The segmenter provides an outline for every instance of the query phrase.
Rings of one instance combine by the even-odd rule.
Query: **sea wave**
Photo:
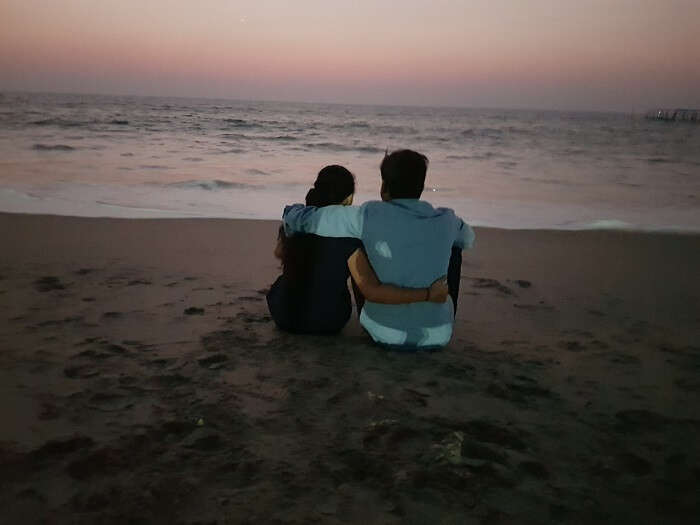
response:
[[[309,149],[319,149],[328,151],[341,152],[355,151],[365,153],[381,153],[385,151],[383,149],[372,146],[348,146],[340,144],[328,142],[323,142],[321,143],[307,143],[303,146]]]
[[[374,132],[375,131],[379,133],[394,134],[409,134],[411,135],[419,132],[414,128],[409,126],[391,125],[380,125],[372,128]]]
[[[252,122],[247,120],[234,118],[223,118],[224,126],[222,129],[241,128],[249,129],[252,128],[260,128],[261,124],[257,122]]]
[[[34,144],[32,147],[33,150],[42,151],[72,151],[76,149],[72,146],[61,144],[49,145],[45,144]]]
[[[224,133],[222,134],[216,135],[220,138],[233,139],[248,139],[249,137],[250,136],[242,133]]]
[[[270,174],[269,173],[259,169],[254,168],[250,168],[246,170],[246,174],[247,173],[251,175],[262,176],[267,176]]]
[[[238,189],[255,189],[260,188],[260,186],[236,182],[226,181],[218,179],[212,180],[191,180],[166,184],[167,187],[185,189],[192,189],[212,191]]]
[[[504,133],[504,129],[489,127],[484,127],[486,128],[468,129],[463,131],[462,134],[464,136],[489,137],[496,138],[501,137]]]
[[[363,121],[353,121],[349,122],[345,122],[336,124],[329,126],[330,128],[335,129],[367,129],[371,127],[370,123]]]
[[[95,122],[94,120],[86,121],[72,120],[68,120],[60,118],[48,118],[30,122],[34,125],[39,126],[47,126],[70,127],[77,127],[86,126]]]
[[[246,138],[259,140],[278,141],[295,141],[299,138],[292,135],[274,135],[272,136],[246,136]]]
[[[487,151],[483,153],[476,153],[471,155],[463,154],[459,154],[447,155],[446,158],[452,160],[487,160],[499,156],[504,156],[502,155],[491,151]]]

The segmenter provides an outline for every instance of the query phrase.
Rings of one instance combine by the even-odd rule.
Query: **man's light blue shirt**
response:
[[[298,204],[286,207],[283,216],[286,233],[311,233],[328,237],[353,237],[362,240],[371,265],[382,283],[413,288],[425,288],[447,273],[452,247],[471,248],[475,238],[474,231],[448,208],[435,208],[427,202],[416,199],[395,199],[390,201],[371,201],[359,206],[332,205],[321,208],[309,207]],[[387,305],[367,301],[362,309],[360,322],[375,341],[383,344],[413,347],[433,347],[446,345],[451,338],[453,326],[453,303],[449,300],[444,303],[421,302],[401,305]]]

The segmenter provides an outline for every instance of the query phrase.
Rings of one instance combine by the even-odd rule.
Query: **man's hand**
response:
[[[438,279],[432,283],[428,290],[428,301],[435,303],[442,303],[446,302],[449,292],[447,283],[446,276],[443,276]]]

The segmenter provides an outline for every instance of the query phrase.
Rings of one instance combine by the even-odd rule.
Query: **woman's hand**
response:
[[[442,303],[446,302],[449,293],[446,276],[443,276],[438,279],[432,283],[428,290],[428,296],[427,301],[435,303]]]

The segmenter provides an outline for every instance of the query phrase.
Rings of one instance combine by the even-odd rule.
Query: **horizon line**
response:
[[[571,108],[563,109],[521,106],[500,107],[494,106],[476,106],[445,104],[435,104],[431,105],[419,104],[398,104],[376,103],[341,102],[280,99],[265,99],[222,97],[183,95],[165,95],[122,93],[106,93],[63,91],[48,91],[27,89],[23,90],[4,90],[0,87],[0,95],[7,94],[32,94],[57,95],[124,97],[147,98],[165,98],[191,100],[201,100],[241,102],[277,103],[342,106],[410,108],[439,109],[472,109],[518,111],[566,112],[583,113],[598,113],[632,115],[642,115],[647,112],[658,108],[658,106],[652,106],[642,110],[632,110],[628,111],[607,109],[591,109]]]

